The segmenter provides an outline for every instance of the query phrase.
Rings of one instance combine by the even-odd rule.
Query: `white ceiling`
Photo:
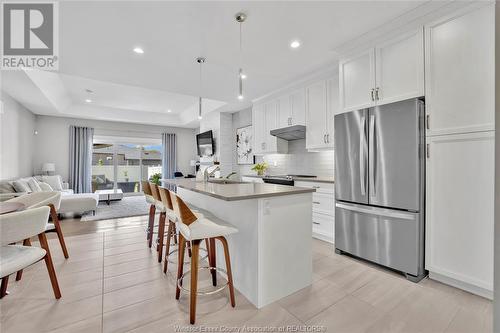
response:
[[[60,1],[60,65],[56,92],[52,91],[56,78],[44,74],[28,75],[22,72],[10,72],[2,78],[5,91],[26,104],[35,113],[49,114],[50,104],[55,105],[54,114],[68,116],[150,123],[161,121],[166,125],[190,127],[197,126],[195,107],[199,89],[199,68],[195,61],[197,56],[205,56],[207,61],[203,68],[202,96],[211,99],[209,111],[228,103],[225,108],[235,110],[248,106],[251,100],[277,89],[319,68],[336,68],[336,48],[422,5],[425,1],[327,1],[323,2],[303,1],[202,2],[120,1]],[[238,28],[233,15],[240,10],[247,13],[248,19],[243,25],[243,67],[248,76],[245,82],[245,102],[237,102]],[[33,90],[33,76],[44,76],[34,83],[42,92],[26,97],[26,86]],[[86,87],[94,90],[92,105],[85,105]],[[299,49],[293,50],[288,46],[292,39],[298,39],[303,43]],[[146,53],[140,55],[131,51],[136,46],[142,47]],[[69,107],[63,97],[72,100]],[[170,107],[172,114],[165,114]],[[40,87],[50,83],[51,87]]]

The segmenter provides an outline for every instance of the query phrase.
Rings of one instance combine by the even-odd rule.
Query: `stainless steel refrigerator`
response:
[[[425,136],[423,123],[424,111],[424,102],[419,99],[412,99],[381,106],[336,115],[334,120],[335,128],[335,246],[337,253],[348,253],[405,273],[409,280],[418,281],[425,276],[424,263],[424,232]]]

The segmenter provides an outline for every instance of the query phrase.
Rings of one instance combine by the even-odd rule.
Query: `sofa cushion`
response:
[[[25,180],[20,179],[15,181],[14,182],[13,180],[12,185],[16,191],[17,192],[32,192],[31,188],[29,186],[28,182]]]
[[[38,182],[35,178],[31,178],[28,180],[28,184],[32,191],[33,192],[42,192],[42,190]]]
[[[38,184],[40,187],[42,191],[54,191],[50,185],[44,182],[39,182]]]
[[[6,181],[2,181],[0,184],[0,193],[15,193],[16,191],[15,189],[11,183]]]
[[[41,181],[46,183],[50,185],[54,191],[62,191],[63,189],[61,176],[57,175],[50,176],[44,175],[42,176],[41,177]]]

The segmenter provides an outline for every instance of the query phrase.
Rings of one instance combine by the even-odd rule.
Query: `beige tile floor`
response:
[[[182,294],[180,302],[174,299],[175,286],[173,274],[164,275],[153,251],[147,249],[143,227],[146,217],[130,218],[84,223],[76,219],[62,221],[71,258],[64,261],[58,242],[51,237],[50,244],[63,297],[58,301],[54,299],[44,264],[40,262],[26,270],[22,282],[15,282],[12,276],[9,288],[10,294],[0,301],[0,332],[190,332],[188,321],[189,304],[187,294]],[[226,291],[217,295],[199,297],[196,329],[215,332],[244,326],[277,328],[293,325],[314,325],[328,332],[492,332],[492,303],[487,300],[427,279],[418,284],[411,283],[396,274],[352,258],[335,254],[331,245],[315,240],[313,244],[313,285],[275,303],[258,310],[237,292],[235,309],[229,305]]]

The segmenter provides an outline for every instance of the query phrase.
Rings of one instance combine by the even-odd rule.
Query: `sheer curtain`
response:
[[[174,178],[174,174],[177,170],[177,149],[176,134],[170,133],[162,133],[162,174],[163,178],[169,179],[170,178]]]
[[[92,192],[91,182],[92,172],[91,168],[92,160],[92,152],[94,128],[84,127],[70,126],[70,158],[69,163],[70,167],[69,174],[69,182],[70,186],[74,191],[76,193],[87,193]]]

